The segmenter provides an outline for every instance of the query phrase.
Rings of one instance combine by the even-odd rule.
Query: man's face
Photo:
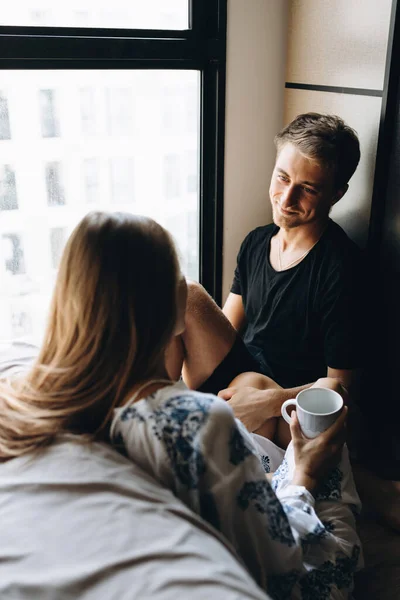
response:
[[[343,195],[344,191],[335,190],[333,174],[331,170],[308,158],[301,154],[294,144],[286,143],[279,151],[272,177],[269,191],[273,214],[273,219],[276,225],[288,229],[317,222],[324,222],[329,214],[331,206]]]

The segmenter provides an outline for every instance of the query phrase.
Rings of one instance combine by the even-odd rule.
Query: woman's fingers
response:
[[[296,443],[302,440],[304,440],[298,419],[297,414],[295,410],[291,411],[291,416],[290,429],[293,442]]]
[[[334,441],[338,438],[345,437],[345,424],[347,417],[348,410],[347,406],[343,406],[343,408],[339,416],[335,422],[325,431],[321,435],[324,440],[330,441]]]

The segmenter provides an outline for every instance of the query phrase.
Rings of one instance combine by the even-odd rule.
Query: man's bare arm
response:
[[[352,398],[356,400],[358,396],[361,377],[361,369],[344,370],[346,369],[335,369],[328,366],[327,375],[329,378],[333,378],[339,381],[342,386],[347,390]]]
[[[347,389],[343,382],[337,377],[333,378],[320,378],[315,382],[291,388],[282,388],[276,384],[272,388],[270,378],[265,378],[267,389],[260,389],[263,376],[257,376],[256,385],[259,387],[252,387],[250,382],[245,386],[235,385],[219,392],[219,396],[228,401],[232,408],[236,417],[240,419],[250,431],[254,431],[258,429],[269,419],[281,416],[281,409],[282,405],[286,400],[295,398],[299,392],[310,387],[327,387],[336,391],[342,395],[346,403],[348,399],[346,392]],[[345,381],[349,383],[350,379],[349,376]]]
[[[245,321],[245,313],[243,303],[242,296],[231,292],[228,297],[225,303],[223,308],[223,312],[237,332],[240,331],[244,325]]]

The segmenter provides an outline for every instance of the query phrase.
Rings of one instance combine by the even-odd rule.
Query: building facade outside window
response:
[[[200,280],[214,296],[218,280],[216,252],[217,226],[222,231],[215,208],[222,200],[221,169],[224,88],[226,0],[114,0],[112,6],[87,0],[80,0],[79,7],[46,0],[16,0],[0,9],[0,33],[7,34],[7,59],[0,59],[0,149],[2,153],[0,168],[0,341],[17,335],[40,343],[59,262],[66,240],[80,219],[91,210],[127,211],[152,217],[168,229],[176,241],[182,270],[189,278]],[[0,35],[0,58],[4,40]],[[219,42],[210,46],[211,38]]]

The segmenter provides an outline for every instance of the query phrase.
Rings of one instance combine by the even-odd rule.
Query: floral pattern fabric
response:
[[[228,404],[215,396],[188,390],[182,381],[162,388],[147,397],[116,410],[111,428],[111,437],[116,447],[144,470],[167,487],[188,506],[214,527],[247,567],[260,586],[275,600],[307,600],[311,598],[342,600],[350,596],[354,571],[361,565],[359,541],[355,532],[353,512],[359,501],[352,482],[350,467],[345,460],[321,485],[316,494],[317,502],[305,488],[291,485],[294,466],[293,448],[289,447],[281,464],[274,477],[272,488],[264,475],[275,468],[271,442],[265,440],[262,449],[240,422],[236,421]],[[271,455],[267,453],[271,443]]]

